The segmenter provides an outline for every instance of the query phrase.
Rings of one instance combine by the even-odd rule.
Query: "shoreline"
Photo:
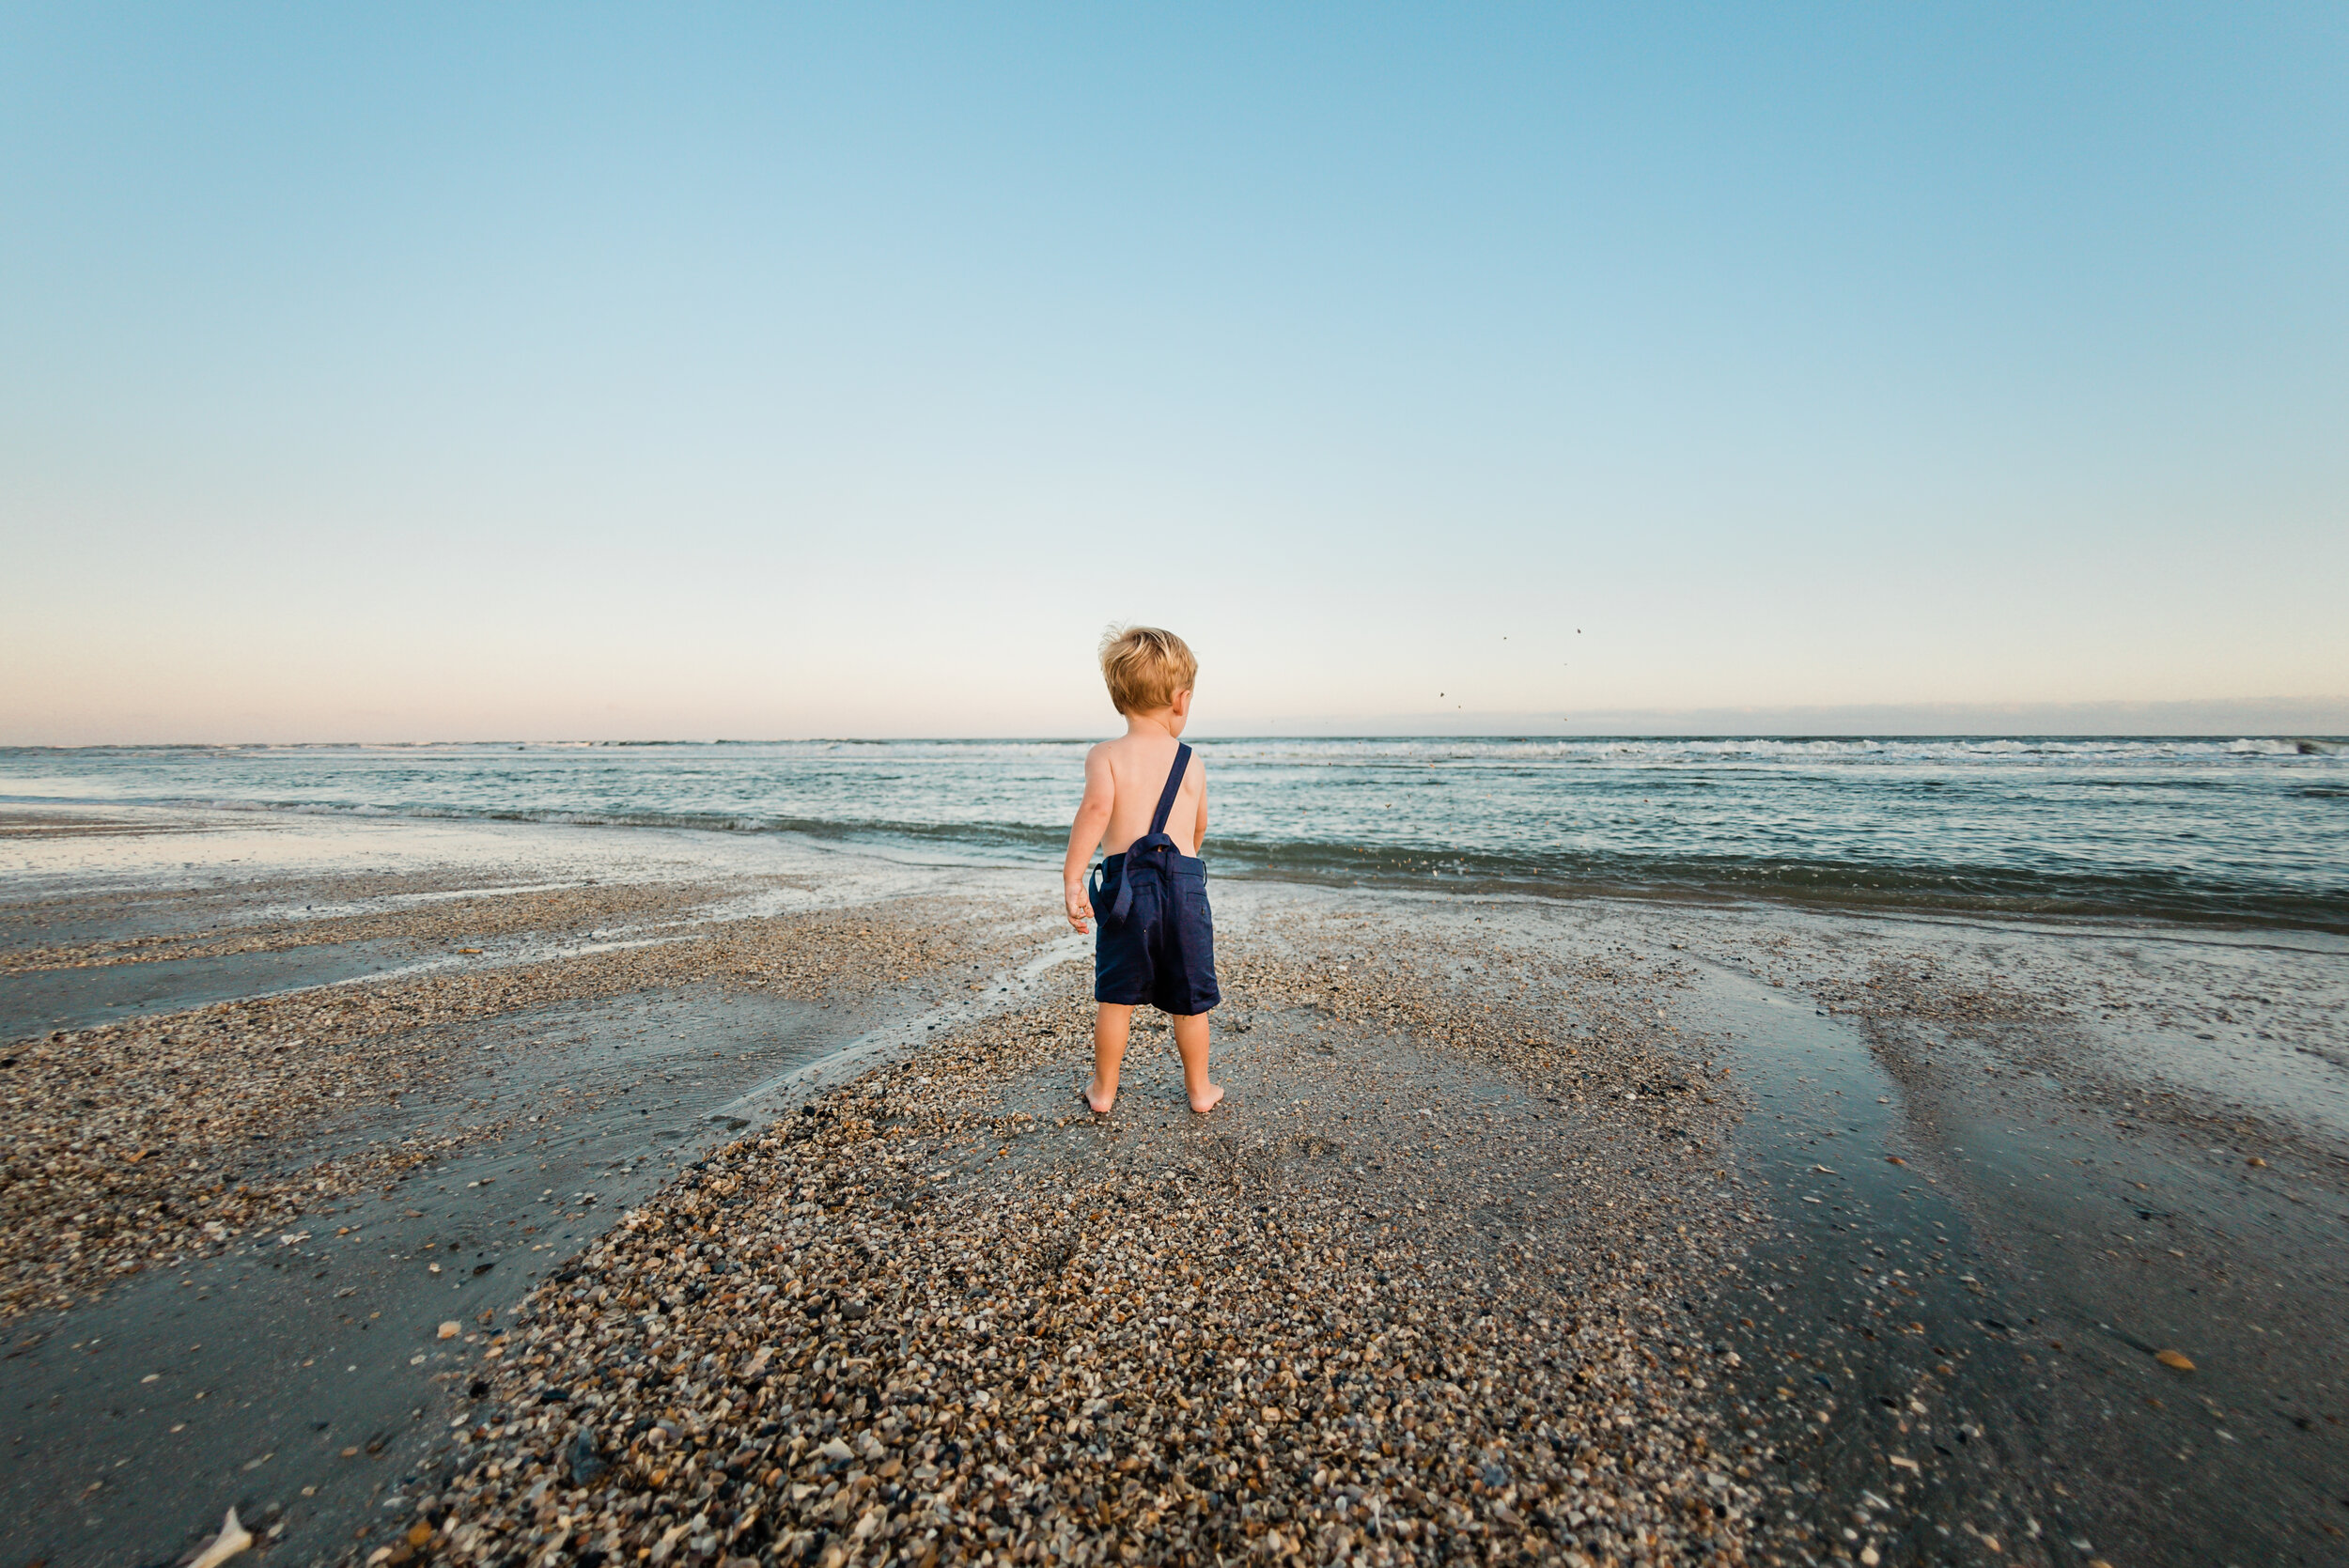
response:
[[[2006,1556],[2080,1560],[2074,1538],[2118,1560],[2160,1548],[2132,1533],[2131,1510],[2163,1510],[2170,1546],[2199,1531],[2242,1541],[2241,1508],[2227,1494],[2267,1498],[2274,1519],[2249,1522],[2255,1538],[2303,1552],[2330,1537],[2318,1494],[2339,1474],[2337,1421],[2344,1413],[2333,1380],[2349,1295],[2326,1257],[2253,1216],[2263,1203],[2306,1213],[2310,1237],[2338,1236],[2349,1173],[2338,1117],[2296,1115],[2291,1082],[2232,1085],[2263,1089],[2229,1110],[2217,1091],[2230,1087],[2228,1052],[2265,1052],[2280,1038],[2315,1052],[2312,1083],[2348,1061],[2337,1011],[2341,988],[2340,954],[2298,947],[2247,955],[2238,942],[2146,967],[2143,948],[2161,948],[2169,928],[2052,935],[1991,922],[1958,932],[1942,923],[1648,903],[1537,904],[1506,897],[1399,896],[1315,885],[1235,878],[1217,895],[1237,1007],[1219,1010],[1218,1070],[1228,1061],[1246,1095],[1198,1127],[1144,1096],[1111,1118],[1113,1130],[1047,1125],[1048,1080],[1087,1056],[1075,1026],[1082,997],[1042,1000],[941,1030],[920,1029],[918,1043],[890,1020],[925,1015],[972,972],[1009,973],[1019,954],[1039,950],[1052,912],[1014,874],[955,867],[911,868],[834,851],[785,848],[754,866],[712,873],[712,856],[677,842],[601,846],[591,830],[432,835],[452,886],[494,887],[512,869],[599,872],[604,904],[533,916],[517,904],[492,970],[452,966],[439,984],[474,987],[481,995],[422,1036],[418,1064],[461,1060],[444,1048],[451,1029],[474,1043],[465,1048],[531,1054],[521,1048],[532,1019],[622,1003],[660,1009],[711,1009],[692,997],[760,994],[741,970],[744,955],[765,955],[770,964],[837,922],[868,921],[881,939],[826,949],[832,958],[795,980],[800,1005],[856,1012],[854,1034],[841,1034],[848,1014],[818,1031],[836,1046],[878,1029],[901,1032],[848,1080],[817,1087],[815,1100],[836,1114],[808,1119],[827,1129],[820,1138],[784,1141],[797,1123],[774,1124],[778,1136],[761,1140],[755,1116],[728,1141],[721,1125],[703,1124],[748,1196],[719,1212],[726,1228],[714,1234],[726,1261],[754,1269],[782,1296],[814,1289],[841,1293],[821,1281],[853,1273],[836,1261],[756,1252],[747,1242],[772,1223],[787,1234],[789,1213],[813,1201],[784,1181],[817,1155],[831,1201],[863,1187],[841,1211],[867,1230],[910,1237],[960,1224],[1000,1256],[1003,1284],[1018,1283],[1021,1300],[1054,1303],[996,1346],[1004,1356],[1016,1345],[1031,1378],[1047,1367],[1046,1352],[1090,1341],[1081,1320],[1090,1293],[1061,1291],[1036,1271],[1037,1250],[1067,1242],[1088,1274],[1132,1272],[1146,1255],[1087,1252],[1090,1223],[1041,1203],[1075,1188],[1050,1185],[1116,1183],[1145,1223],[1162,1257],[1135,1280],[1164,1295],[1180,1279],[1165,1261],[1200,1227],[1225,1234],[1219,1256],[1260,1293],[1277,1281],[1311,1279],[1307,1301],[1354,1302],[1367,1283],[1385,1318],[1363,1316],[1371,1305],[1308,1331],[1287,1325],[1288,1349],[1268,1369],[1248,1372],[1300,1380],[1284,1393],[1310,1389],[1324,1420],[1267,1422],[1262,1400],[1246,1421],[1247,1388],[1236,1395],[1219,1375],[1153,1393],[1142,1469],[1181,1508],[1154,1505],[1118,1517],[1121,1530],[1140,1543],[1146,1558],[1259,1552],[1276,1535],[1309,1557],[1346,1534],[1351,1549],[1425,1560],[1429,1537],[1482,1549],[1501,1540],[1563,1555],[1749,1560],[1875,1550],[1886,1561],[1944,1556],[1983,1535],[1999,1540]],[[1138,1452],[1132,1421],[1111,1433],[1073,1383],[1015,1389],[1023,1421],[1050,1414],[1063,1429],[1058,1447],[1019,1451],[1037,1477],[963,1441],[976,1409],[969,1397],[918,1400],[894,1438],[863,1422],[889,1453],[817,1461],[809,1424],[866,1398],[867,1418],[892,1394],[885,1376],[809,1418],[806,1404],[766,1392],[766,1410],[790,1404],[794,1411],[762,1438],[764,1467],[724,1476],[733,1492],[715,1505],[730,1511],[727,1531],[749,1513],[744,1476],[760,1490],[757,1515],[735,1543],[775,1528],[819,1560],[832,1545],[845,1545],[885,1485],[905,1495],[865,1533],[858,1561],[885,1525],[922,1517],[922,1529],[888,1537],[954,1544],[970,1559],[1028,1537],[1062,1553],[1108,1529],[1133,1471],[1100,1470]],[[543,1467],[540,1500],[570,1490],[568,1452],[555,1452],[531,1428],[550,1408],[510,1375],[484,1372],[479,1400],[463,1397],[474,1384],[422,1386],[415,1408],[442,1412],[439,1423],[418,1415],[407,1428],[412,1451],[387,1440],[386,1454],[408,1452],[403,1517],[438,1520],[435,1551],[470,1528],[476,1545],[540,1533],[551,1522],[513,1509],[502,1452]],[[2004,1197],[1997,1183],[2028,1181],[2074,1207],[2103,1203],[2101,1214],[2158,1188],[2192,1189],[2189,1206],[2165,1197],[2165,1225],[2195,1227],[2196,1291],[2217,1292],[2216,1277],[2251,1279],[2290,1262],[2295,1302],[2260,1299],[2262,1345],[2244,1330],[2213,1337],[2210,1327],[2248,1301],[2239,1293],[2204,1296],[2160,1288],[2159,1268],[2177,1258],[2140,1245],[2118,1283],[2100,1286],[2066,1265],[2066,1248],[2043,1238],[2061,1228],[2030,1205]],[[637,1482],[670,1498],[677,1477],[649,1482],[671,1440],[630,1432],[643,1408],[656,1422],[674,1419],[647,1394],[641,1368],[650,1343],[588,1313],[611,1354],[581,1366],[603,1405],[590,1406],[567,1389],[548,1431],[595,1409],[596,1457],[610,1467],[583,1501],[586,1549],[618,1529],[629,1558],[659,1538],[636,1542],[635,1521],[584,1504],[643,1465]],[[916,1357],[931,1386],[1003,1392],[955,1359],[973,1312],[941,1314],[956,1296],[942,1278],[925,1272],[911,1239],[877,1254],[903,1288],[879,1318],[897,1325],[904,1345],[892,1351],[899,1383]],[[216,931],[223,908],[241,903],[278,909],[290,902],[277,894],[331,882],[364,902],[371,886],[381,899],[419,891],[380,862],[388,838],[376,830],[362,871],[326,869],[296,853],[272,858],[272,874],[255,880],[239,869],[225,889],[192,890],[181,913]],[[885,913],[899,898],[952,886],[981,927],[1002,931],[1009,946],[996,940],[941,949],[937,963],[874,986],[863,980],[910,928]],[[118,900],[118,919],[169,927],[176,896],[131,898],[129,865],[159,856],[157,835],[127,835],[111,846],[76,834],[85,882],[113,885],[95,904],[80,901],[92,923],[88,943],[110,941],[106,897]],[[347,942],[283,949],[331,962],[340,946],[407,941],[418,949],[445,950],[468,917],[460,899],[412,903],[404,912],[359,910],[341,925],[312,924],[310,935],[334,931]],[[685,916],[661,946],[626,950],[635,986],[588,977],[595,966],[623,964],[621,956],[573,955],[578,925],[612,922],[611,859],[643,880],[647,928]],[[905,1168],[882,1157],[900,1145],[908,1159],[975,1130],[1007,1134],[988,1147],[1012,1151],[957,1167],[955,1200],[910,1201]],[[633,1281],[648,1303],[690,1283],[668,1278],[679,1265],[629,1239],[643,1231],[572,1233],[610,1281]],[[1327,1343],[1359,1358],[1378,1335],[1409,1328],[1414,1366],[1497,1372],[1491,1396],[1447,1377],[1413,1376],[1408,1393],[1371,1362],[1329,1369]],[[578,1303],[555,1286],[524,1298],[509,1282],[492,1311],[508,1321],[494,1331],[468,1321],[474,1366],[496,1332],[510,1348],[559,1318],[576,1322]],[[1966,1352],[1913,1365],[1841,1298],[1857,1291],[1878,1304],[1933,1302],[1924,1348]],[[331,1560],[324,1526],[339,1518],[344,1543],[353,1526],[349,1494],[332,1486],[312,1500],[252,1495],[256,1510],[276,1500],[299,1526],[283,1542]],[[2236,1137],[2257,1137],[2264,1166],[2231,1166],[2230,1182],[2283,1183],[2299,1198],[2236,1188],[2195,1175],[2192,1148],[2208,1148],[2216,1114]],[[2239,1413],[2188,1434],[2181,1421],[2195,1398],[2224,1412],[2263,1410],[2271,1384],[2295,1384],[2304,1391],[2306,1425],[2269,1436]],[[800,1348],[814,1361],[850,1324],[804,1314],[766,1321],[762,1342],[775,1345],[765,1366],[786,1358],[803,1382],[810,1372],[797,1366]],[[709,1342],[714,1371],[746,1364],[716,1349],[753,1320],[746,1313],[666,1312],[662,1344]],[[2154,1344],[2147,1325],[2115,1322],[2115,1303],[2159,1300],[2170,1316],[2155,1327],[2195,1353],[2197,1373],[2174,1374],[2127,1342]],[[957,1094],[995,1097],[1001,1109],[989,1117],[948,1111],[941,1074],[929,1085],[908,1084],[924,1054],[969,1056]],[[633,1165],[642,1218],[708,1203],[707,1170],[663,1184]],[[1836,1179],[1839,1189],[1791,1189],[1793,1176],[1813,1176],[1765,1139],[1787,1114],[1810,1129],[1810,1157]],[[1168,1457],[1203,1444],[1255,1475],[1261,1489],[1241,1493],[1209,1484]],[[849,1110],[877,1085],[908,1108],[906,1118],[871,1137],[833,1138]],[[1314,1206],[1285,1234],[1268,1230],[1246,1193],[1343,1205],[1346,1219],[1324,1224]],[[2097,994],[2180,1027],[2108,1030],[2105,1019],[2054,1005]],[[1219,1176],[1188,1178],[1187,1210],[1138,1178],[1164,1153]],[[2041,1146],[1999,1133],[2011,1143],[1995,1166],[1983,1163],[1993,1122],[2012,1127],[2034,1125],[2014,1111],[2026,1100],[2048,1129]],[[1979,1452],[1997,1451],[2014,1470],[2052,1469],[2072,1477],[2054,1490],[2000,1482],[1998,1465],[1970,1463]],[[0,970],[0,999],[32,974],[88,979],[145,967]],[[927,1497],[957,1484],[946,1501],[926,1504],[904,1482],[957,1445],[952,1472],[933,1469]],[[2165,1404],[2145,1431],[2118,1417],[2077,1419],[2099,1405]],[[1216,1307],[1234,1343],[1244,1338],[1246,1294],[1199,1297]],[[1866,1094],[1871,1119],[1830,1121],[1834,1087]],[[2058,1186],[2056,1164],[2091,1157],[2127,1165],[2127,1173],[2094,1180],[2075,1165]],[[360,977],[335,988],[355,997],[436,982]],[[2226,976],[2226,964],[2251,962],[2263,968],[2257,1002],[2234,1000],[2248,987]],[[711,1023],[698,1038],[750,1045],[764,1026]],[[1506,1390],[1542,1389],[1522,1426],[1496,1423],[1495,1412],[1516,1415]],[[777,1086],[801,1069],[781,1062],[762,1103],[788,1105],[805,1084]],[[461,1431],[471,1435],[470,1458],[424,1440],[427,1430],[448,1441],[449,1419],[469,1419]],[[697,1483],[674,1501],[694,1501],[695,1512],[660,1514],[661,1533],[708,1513]],[[1312,1107],[1275,1107],[1275,1081],[1311,1084]],[[1398,1109],[1396,1085],[1442,1082],[1441,1097]],[[677,1438],[730,1392],[676,1408]],[[1892,1188],[1852,1186],[1859,1174],[1842,1152],[1856,1152],[1878,1177],[1898,1176]],[[825,1487],[853,1490],[861,1500],[852,1517],[834,1520]],[[41,1335],[96,1320],[104,1304],[75,1306]],[[670,1556],[687,1561],[703,1535],[719,1533],[705,1524],[672,1542]],[[336,1057],[304,1026],[305,1063],[315,1070]],[[1756,1027],[1754,1008],[1796,998],[1775,1027]],[[1834,1069],[1789,1077],[1785,1064],[1818,1052]],[[1624,1399],[1635,1413],[1629,1428],[1594,1424]],[[1453,1139],[1434,1136],[1423,1109],[1452,1111]],[[1629,1432],[1653,1449],[1601,1447],[1597,1435]],[[132,1560],[132,1556],[81,1555],[62,1541],[55,1561]],[[1307,1146],[1315,1139],[1363,1152],[1351,1163]],[[2184,1057],[2130,1044],[2177,1034]],[[1815,1261],[1832,1251],[1849,1264],[1830,1284]],[[1008,1234],[986,1228],[1012,1212],[1038,1218]],[[1396,1412],[1408,1405],[1413,1446],[1395,1443]],[[1128,1092],[1151,1091],[1167,1063],[1146,1068]],[[2021,1432],[2061,1433],[2061,1441],[2034,1451]],[[4,928],[11,954],[34,947],[14,924]],[[1483,1457],[1464,1469],[1452,1462],[1455,1440]],[[1193,1436],[1170,1446],[1152,1436],[1174,1423]],[[1570,1312],[1563,1303],[1605,1300],[1625,1310]],[[694,1397],[742,1386],[696,1377]],[[500,1464],[494,1496],[480,1496],[489,1462]],[[1075,965],[1034,977],[1049,988],[1075,972]],[[381,1501],[369,1496],[364,1516],[381,1533]],[[856,1287],[870,1291],[882,1277],[859,1265]],[[577,1026],[589,1045],[617,1026]],[[1653,1088],[1654,1110],[1619,1096]],[[1611,1150],[1569,1164],[1561,1150]],[[959,1405],[950,1428],[930,1421],[945,1406]],[[2186,1443],[2197,1457],[2191,1466],[2167,1460]],[[1137,1036],[1136,1069],[1158,1035]],[[1571,1352],[1574,1369],[1559,1388],[1561,1352]],[[1296,1453],[1315,1459],[1312,1468],[1282,1467]],[[1823,1404],[1778,1393],[1802,1386]],[[975,1514],[966,1506],[973,1491],[990,1499]],[[1483,1474],[1491,1462],[1507,1483],[1493,1486]],[[721,1085],[707,1085],[709,1109],[718,1110]],[[522,995],[497,995],[500,984],[521,985]],[[442,1151],[443,1166],[474,1152]],[[302,920],[281,920],[289,942]],[[751,1086],[730,1079],[729,1100]],[[1355,1479],[1330,1483],[1332,1464]],[[317,1219],[288,1220],[317,1234]],[[22,1110],[11,1110],[10,1133],[22,1128]],[[988,1542],[988,1530],[1012,1530],[1003,1542]],[[2139,1106],[2165,1074],[2172,1081]],[[1423,1503],[1415,1503],[1395,1483],[1408,1483]],[[2064,1367],[2046,1390],[2047,1367]],[[1962,1346],[1949,1337],[1969,1323]],[[1670,1535],[1641,1547],[1639,1535]],[[805,879],[812,871],[823,891],[813,893]]]

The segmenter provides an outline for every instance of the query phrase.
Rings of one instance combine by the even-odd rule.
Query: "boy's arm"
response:
[[[1201,785],[1196,815],[1192,851],[1195,856],[1201,853],[1208,825],[1207,791],[1205,774],[1206,762],[1202,759],[1195,765],[1200,768]]]
[[[1086,866],[1104,835],[1111,817],[1114,790],[1113,778],[1103,748],[1096,746],[1087,753],[1084,791],[1073,822],[1064,865],[1065,903],[1069,923],[1081,934],[1087,931],[1086,922],[1094,917],[1085,884]]]

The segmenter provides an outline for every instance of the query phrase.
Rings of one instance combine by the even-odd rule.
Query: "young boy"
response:
[[[1110,633],[1100,647],[1100,662],[1112,702],[1128,722],[1125,737],[1097,745],[1087,753],[1084,792],[1073,824],[1064,867],[1066,913],[1075,930],[1083,934],[1100,900],[1096,971],[1096,1072],[1084,1098],[1097,1114],[1112,1109],[1134,1008],[1145,1001],[1171,1015],[1191,1109],[1206,1114],[1224,1096],[1207,1076],[1209,1010],[1221,1000],[1214,970],[1211,917],[1198,849],[1207,826],[1204,768],[1179,739],[1188,719],[1198,663],[1183,639],[1162,629],[1138,627]],[[1121,848],[1106,857],[1098,882],[1087,890],[1084,868],[1104,837]]]

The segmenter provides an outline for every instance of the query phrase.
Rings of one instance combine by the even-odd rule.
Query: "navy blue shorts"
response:
[[[1205,885],[1205,860],[1172,854],[1159,855],[1136,869],[1132,881],[1130,902],[1124,920],[1110,918],[1127,857],[1122,854],[1107,857],[1094,905],[1097,916],[1096,998],[1101,1003],[1154,1006],[1175,1017],[1205,1014],[1221,1000],[1215,974],[1211,911]]]

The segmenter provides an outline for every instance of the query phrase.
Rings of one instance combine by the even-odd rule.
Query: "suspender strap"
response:
[[[1191,751],[1188,744],[1178,743],[1178,749],[1171,770],[1150,824],[1149,835],[1163,834],[1173,806],[1186,773]]]

